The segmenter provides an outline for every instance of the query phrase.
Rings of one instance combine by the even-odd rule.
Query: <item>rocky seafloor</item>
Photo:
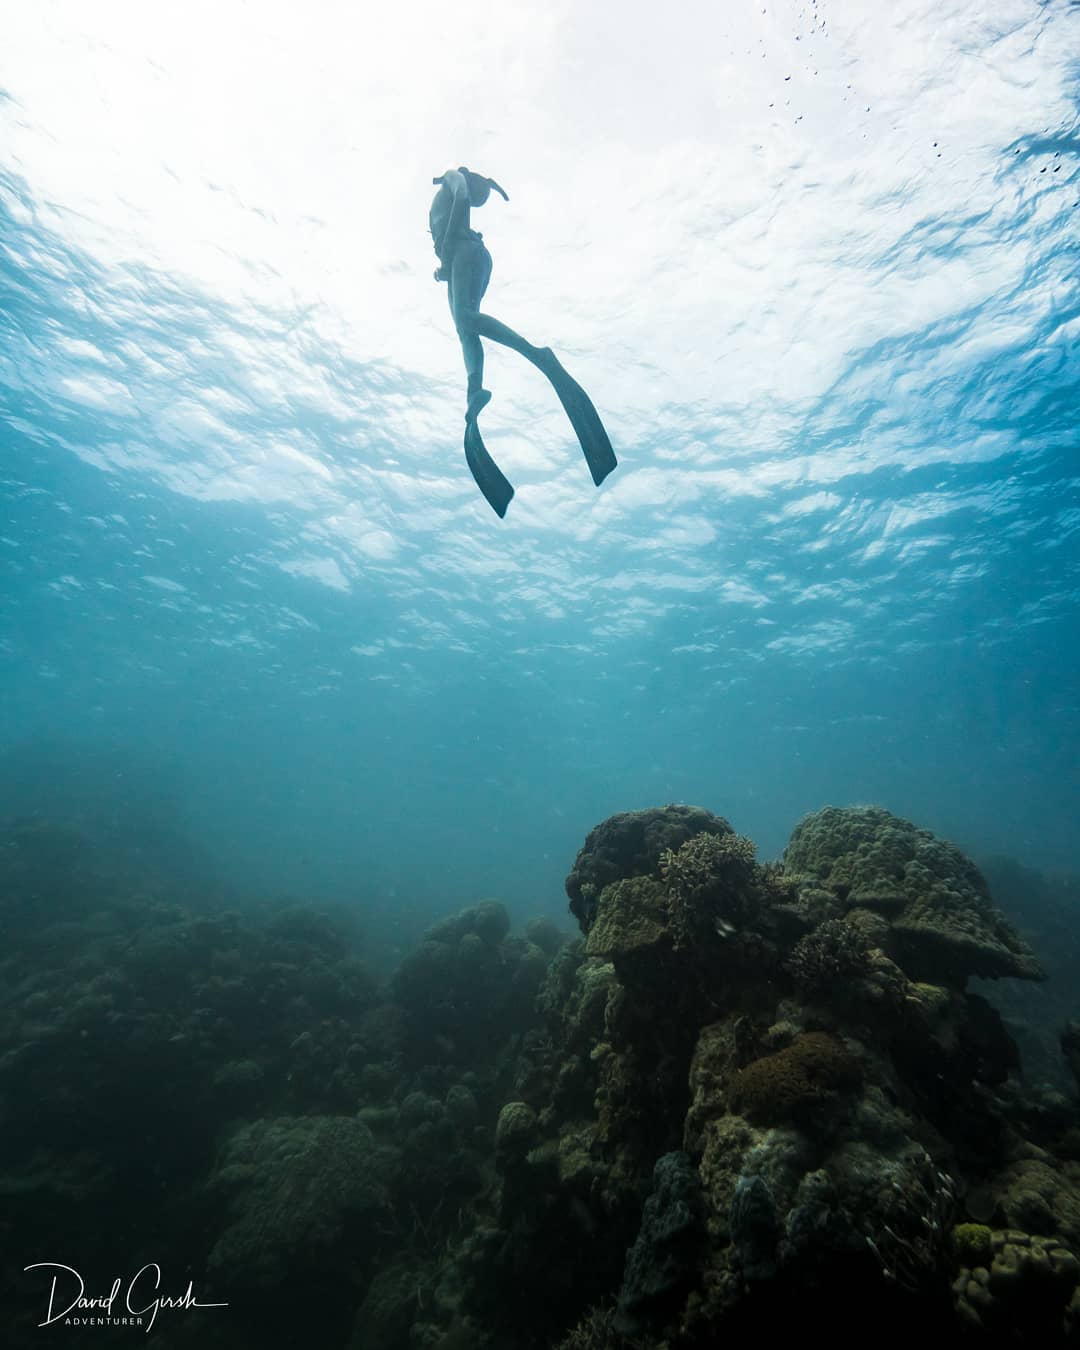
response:
[[[264,918],[201,909],[162,885],[111,872],[87,838],[41,821],[14,822],[0,834],[0,1303],[6,1346],[84,1336],[109,1349],[148,1333],[160,1347],[371,1350],[672,1350],[828,1336],[833,1344],[909,1344],[913,1335],[972,1345],[1080,1345],[1080,1037],[1075,895],[1011,864],[996,864],[1015,903],[1003,914],[979,869],[955,847],[877,807],[825,808],[800,821],[780,862],[765,865],[725,820],[697,807],[671,806],[613,816],[590,832],[567,878],[575,940],[544,918],[513,935],[505,906],[484,900],[434,925],[385,982],[373,977],[348,926],[297,905]],[[1025,1077],[1018,1040],[1038,1063]]]

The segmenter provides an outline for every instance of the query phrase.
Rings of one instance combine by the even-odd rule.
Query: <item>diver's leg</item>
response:
[[[500,321],[489,315],[477,312],[471,319],[475,332],[520,353],[532,362],[537,363],[547,349],[537,348],[514,330]]]
[[[521,335],[504,323],[487,314],[477,312],[469,316],[470,329],[481,336],[517,351],[543,372],[554,384],[561,378],[570,379],[551,348],[534,346]]]
[[[486,248],[477,240],[460,247],[455,256],[450,279],[449,296],[451,311],[461,344],[467,377],[467,403],[466,422],[473,422],[492,396],[482,387],[484,360],[484,352],[475,321],[491,275],[491,258]]]
[[[478,310],[492,273],[490,254],[480,241],[473,241],[456,251],[452,272],[451,307],[464,354],[468,381],[467,427],[474,426],[479,412],[490,399],[490,394],[482,388],[483,350],[479,339],[487,338],[518,352],[544,373],[552,384],[578,438],[594,481],[598,486],[616,466],[617,462],[605,429],[593,404],[583,389],[564,369],[550,348],[534,346],[509,326]]]
[[[466,421],[474,420],[481,410],[491,398],[490,392],[482,388],[484,360],[483,348],[479,336],[473,331],[459,327],[458,331],[462,349],[467,377],[467,404]]]
[[[504,517],[515,491],[484,446],[477,421],[479,413],[492,397],[482,386],[484,355],[481,341],[474,322],[491,275],[491,257],[480,241],[473,241],[458,249],[451,272],[449,297],[452,316],[461,342],[468,382],[468,402],[465,420],[464,447],[466,461],[481,492],[500,518]]]
[[[618,465],[607,434],[591,400],[579,384],[567,373],[550,348],[534,346],[514,330],[492,316],[477,312],[468,317],[470,331],[519,352],[546,375],[554,388],[579,440],[596,486]]]

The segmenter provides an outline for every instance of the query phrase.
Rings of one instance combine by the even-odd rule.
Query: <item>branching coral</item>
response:
[[[749,838],[733,834],[721,835],[699,832],[676,850],[666,848],[660,855],[660,872],[669,889],[680,899],[688,903],[703,889],[711,889],[721,883],[744,882],[751,878],[755,863],[755,846]]]
[[[636,1338],[628,1339],[615,1330],[615,1306],[606,1304],[594,1306],[558,1343],[554,1350],[649,1350],[651,1342]]]
[[[617,881],[639,876],[657,877],[660,855],[666,850],[677,849],[693,836],[701,833],[721,835],[734,834],[726,820],[698,807],[673,804],[667,806],[617,814],[600,823],[590,832],[565,882],[571,911],[578,920],[583,932],[587,933],[595,920],[598,900],[605,887]]]
[[[726,936],[734,929],[747,923],[762,904],[763,889],[759,881],[754,844],[750,839],[733,833],[721,835],[703,832],[695,835],[676,850],[666,849],[660,856],[660,873],[673,905],[674,917],[686,938],[702,920],[708,922],[720,936]]]
[[[823,922],[814,930],[799,940],[786,964],[788,969],[801,989],[808,993],[824,993],[834,987],[836,981],[854,979],[866,973],[869,967],[869,944],[865,935],[855,925],[842,919],[831,919]]]

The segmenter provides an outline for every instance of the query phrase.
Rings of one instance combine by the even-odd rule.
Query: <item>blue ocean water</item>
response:
[[[3,420],[0,809],[59,813],[203,853],[226,885],[345,901],[414,931],[432,912],[496,894],[518,915],[564,912],[563,877],[588,828],[612,812],[679,800],[717,810],[774,857],[801,815],[826,804],[878,803],[982,855],[1006,854],[1039,869],[1078,871],[1080,311],[1076,224],[1080,193],[1076,5],[901,7],[879,48],[854,6],[783,6],[735,32],[713,16],[693,66],[642,81],[643,16],[607,47],[584,18],[542,70],[604,69],[640,93],[631,112],[550,108],[550,137],[508,102],[454,124],[435,89],[433,122],[400,122],[400,149],[380,147],[379,181],[330,207],[293,200],[306,153],[312,179],[358,180],[370,146],[359,126],[298,132],[276,161],[254,136],[232,160],[215,151],[229,105],[217,63],[192,94],[160,33],[116,55],[109,40],[64,33],[61,10],[27,24],[0,76],[8,150],[0,160],[0,416]],[[607,420],[621,466],[597,492],[551,394],[507,352],[489,356],[488,443],[520,490],[503,523],[475,492],[460,450],[464,376],[425,230],[431,175],[464,156],[510,188],[478,218],[496,260],[490,310],[557,348]],[[46,73],[53,43],[111,127],[147,121],[146,142],[79,143],[79,115],[57,105],[63,70]],[[173,95],[199,155],[186,161],[154,119]],[[253,60],[288,69],[285,38],[269,24]],[[117,59],[131,86],[95,78]]]

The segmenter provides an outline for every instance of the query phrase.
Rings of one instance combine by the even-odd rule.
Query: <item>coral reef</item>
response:
[[[852,981],[868,973],[870,964],[870,939],[863,927],[846,919],[826,919],[797,942],[786,965],[800,989],[808,995],[827,994],[839,982]]]
[[[638,949],[651,947],[670,938],[668,903],[664,888],[650,877],[635,877],[610,883],[600,895],[595,918],[586,938],[586,952],[588,956],[605,957],[628,954]]]
[[[794,830],[783,857],[784,874],[813,890],[824,890],[832,899],[837,917],[849,909],[867,908],[888,918],[887,951],[911,978],[962,987],[969,976],[1039,979],[1043,977],[1035,956],[991,901],[986,883],[975,865],[954,846],[877,807],[825,808],[803,818]]]
[[[861,1079],[859,1063],[836,1037],[822,1032],[807,1032],[796,1036],[788,1047],[755,1060],[735,1075],[730,1087],[730,1102],[733,1109],[756,1123],[779,1124],[807,1119],[858,1086]]]
[[[524,1044],[500,1153],[497,1220],[482,1249],[502,1273],[509,1249],[545,1270],[544,1294],[518,1280],[515,1303],[491,1302],[492,1266],[462,1265],[463,1280],[488,1289],[483,1325],[494,1328],[494,1344],[539,1345],[555,1341],[547,1295],[557,1287],[565,1319],[560,1346],[615,1347],[623,1340],[694,1349],[753,1328],[754,1338],[787,1335],[818,1315],[841,1338],[885,1317],[899,1339],[910,1338],[927,1320],[962,1339],[973,1322],[956,1291],[959,1271],[977,1269],[1001,1231],[1023,1234],[1043,1255],[1006,1258],[1055,1270],[1054,1335],[1067,1335],[1080,1186],[1072,1164],[1029,1143],[1028,1105],[1015,1091],[1016,1048],[992,1006],[965,986],[974,975],[1037,979],[1034,956],[993,904],[977,869],[954,847],[877,809],[825,810],[801,823],[779,869],[757,863],[752,845],[718,818],[687,807],[615,816],[591,831],[566,883],[585,940],[552,963],[539,1002],[546,1028]],[[1009,1311],[977,1315],[1022,1342],[1047,1330],[1038,1279],[997,1273],[993,1298]]]
[[[518,937],[501,902],[486,899],[435,922],[382,986],[366,969],[350,926],[298,904],[263,913],[199,912],[160,884],[142,890],[96,856],[93,843],[52,827],[15,825],[0,870],[9,944],[0,955],[0,1119],[6,1139],[0,1238],[11,1251],[44,1252],[57,1231],[117,1271],[149,1259],[187,1271],[202,1296],[230,1303],[228,1325],[193,1319],[162,1333],[175,1350],[268,1350],[316,1341],[334,1350],[696,1350],[724,1343],[783,1343],[824,1333],[838,1345],[935,1337],[958,1344],[1066,1346],[1080,1337],[1080,1113],[1075,1096],[1025,1085],[1011,1031],[973,978],[1037,979],[1034,955],[994,904],[978,870],[951,845],[876,808],[825,809],[799,823],[780,866],[758,862],[752,842],[702,808],[672,806],[614,816],[590,831],[565,885],[582,937],[570,942],[549,918],[534,919]],[[1080,1011],[1061,994],[1054,1031],[1036,1041],[1067,1080],[1080,1072]],[[0,1275],[12,1346],[36,1344],[40,1329],[11,1272]]]
[[[978,1333],[978,1340],[1036,1345],[1075,1342],[1075,1332],[1080,1331],[1080,1262],[1071,1250],[1053,1239],[1034,1237],[1018,1230],[990,1232],[977,1263],[963,1264],[952,1285],[956,1310],[967,1332]]]
[[[628,1251],[614,1321],[615,1330],[630,1336],[650,1323],[662,1324],[665,1312],[679,1305],[679,1295],[694,1277],[696,1259],[704,1244],[700,1178],[688,1154],[678,1151],[663,1155],[655,1163],[652,1190],[644,1205],[638,1236]]]
[[[734,833],[714,834],[703,832],[694,835],[678,848],[666,848],[660,856],[660,872],[670,893],[684,906],[707,908],[710,903],[726,895],[743,893],[752,876],[756,859],[753,841]]]
[[[576,858],[566,882],[571,911],[585,933],[592,927],[601,891],[613,882],[639,876],[658,876],[662,856],[666,851],[678,848],[694,836],[702,833],[725,835],[734,833],[728,822],[701,808],[679,805],[669,805],[665,807],[617,814],[607,819],[590,832]]]
[[[509,937],[510,918],[501,902],[488,900],[467,908],[435,924],[424,933],[421,944],[402,961],[390,981],[390,996],[402,1012],[406,1036],[405,1055],[412,1066],[436,1062],[471,1065],[487,1060],[505,1037],[506,1027],[528,1020],[549,959],[545,951],[530,941]]]
[[[412,1350],[421,1335],[475,1337],[455,1310],[460,1294],[436,1274],[471,1224],[465,1206],[478,1201],[494,1172],[494,1126],[513,1067],[507,1053],[539,1021],[534,1005],[549,959],[543,947],[509,934],[509,917],[499,902],[483,901],[435,926],[388,988],[382,988],[360,959],[355,928],[297,903],[218,913],[190,907],[188,894],[155,878],[145,889],[88,837],[61,827],[19,822],[0,833],[0,895],[8,943],[0,956],[0,1116],[5,1138],[0,1239],[9,1251],[82,1264],[89,1283],[157,1261],[168,1279],[187,1271],[200,1296],[229,1303],[228,1324],[193,1314],[153,1333],[162,1343],[235,1349],[300,1344],[314,1333],[326,1345],[345,1345],[371,1282],[393,1270],[366,1303],[383,1339],[357,1331],[363,1350]],[[10,1307],[5,1342],[13,1347],[40,1342],[38,1300],[14,1262],[0,1277],[0,1291]],[[432,947],[444,957],[459,1007],[450,1009],[429,962]],[[563,937],[549,920],[533,925],[549,952],[558,952]],[[102,1327],[98,1343],[111,1346],[131,1330]],[[391,1291],[408,1291],[392,1310]]]
[[[398,1157],[393,1149],[377,1145],[369,1127],[352,1117],[316,1116],[259,1120],[240,1127],[229,1139],[207,1186],[227,1196],[228,1220],[209,1254],[208,1271],[222,1282],[268,1289],[299,1266],[314,1267],[324,1275],[331,1270],[345,1271],[358,1261],[365,1230],[388,1204]],[[351,1245],[343,1241],[348,1223],[353,1225],[355,1235]]]

